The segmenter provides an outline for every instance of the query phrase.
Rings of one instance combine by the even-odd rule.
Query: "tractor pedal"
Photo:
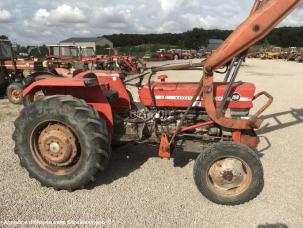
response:
[[[161,139],[160,146],[158,154],[160,158],[166,158],[170,159],[171,157],[171,152],[170,145],[167,135],[164,133],[162,133]]]

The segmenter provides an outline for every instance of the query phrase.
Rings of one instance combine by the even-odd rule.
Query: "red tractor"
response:
[[[15,123],[16,129],[14,136],[17,151],[24,167],[28,170],[30,174],[44,185],[58,189],[75,190],[83,187],[90,181],[95,179],[97,172],[105,168],[111,154],[111,145],[132,142],[155,144],[160,144],[159,156],[163,158],[170,158],[174,148],[180,148],[188,142],[195,142],[203,146],[209,146],[196,161],[194,175],[198,187],[206,197],[215,202],[225,204],[236,204],[245,202],[255,197],[261,190],[263,186],[263,176],[262,166],[255,151],[257,144],[257,137],[252,129],[243,131],[222,127],[212,120],[205,109],[206,104],[201,91],[192,106],[190,101],[195,95],[195,91],[199,87],[199,83],[188,83],[166,82],[167,75],[160,76],[158,82],[152,81],[152,76],[156,71],[174,69],[176,67],[164,67],[153,69],[147,80],[148,84],[142,84],[144,76],[138,77],[139,81],[133,84],[129,80],[122,82],[120,74],[100,71],[81,72],[72,78],[60,78],[45,74],[35,78],[35,81],[29,84],[24,91],[25,101],[42,91],[45,97],[37,100],[25,108]],[[236,83],[232,81],[228,83],[214,83],[215,105],[229,111],[232,118],[249,119],[249,111],[253,106],[253,101],[263,93],[255,96],[255,86],[250,83]],[[124,85],[133,85],[139,88],[140,103],[135,103]],[[189,69],[194,66],[177,66],[178,69]],[[238,61],[238,68],[242,61]],[[187,111],[189,104],[191,109]]]
[[[61,45],[49,45],[48,48],[48,56],[47,56],[45,61],[44,62],[45,67],[50,70],[56,70],[54,69],[58,68],[73,69],[71,68],[79,69],[90,69],[94,67],[95,61],[94,55],[92,55],[91,50],[88,48],[82,48],[77,46]],[[92,51],[94,51],[93,48]]]
[[[156,61],[165,61],[174,60],[174,54],[171,50],[167,51],[165,50],[167,49],[159,49],[152,57],[153,60]]]
[[[175,49],[171,49],[170,52],[171,53],[173,54],[173,59],[177,60],[180,59],[191,59],[195,57],[197,53],[197,51],[195,50],[187,50]]]
[[[117,67],[117,69],[127,73],[130,74],[138,74],[142,72],[146,68],[146,64],[139,59],[138,59],[134,57],[117,55],[113,55],[115,56],[110,56],[110,57]]]
[[[96,69],[101,70],[110,70],[108,71],[116,70],[120,70],[128,74],[132,73],[137,74],[141,72],[141,70],[145,68],[145,64],[135,58],[127,56],[109,55],[96,55],[94,49],[91,47],[83,47],[64,45],[50,45],[48,48],[49,53],[44,64],[46,68],[53,72],[57,72],[57,69],[70,69],[72,73],[76,69],[92,70]]]
[[[5,93],[10,101],[15,104],[19,104],[22,103],[22,80],[28,75],[36,71],[42,71],[43,67],[42,62],[37,60],[31,59],[26,60],[17,58],[10,41],[2,39],[0,42],[0,91],[1,95]]]
[[[262,120],[258,117],[272,104],[273,98],[266,92],[257,93],[254,84],[245,82],[236,82],[236,77],[249,47],[264,37],[280,20],[299,4],[299,0],[267,1],[257,0],[250,16],[203,64],[190,64],[152,68],[149,75],[144,74],[134,78],[135,82],[128,80],[122,82],[119,75],[92,71],[79,73],[72,78],[59,78],[45,75],[28,84],[24,91],[24,96],[30,96],[42,90],[45,96],[24,108],[15,123],[16,128],[13,137],[16,146],[15,150],[21,160],[21,165],[27,169],[31,177],[35,178],[44,186],[71,191],[84,188],[90,181],[95,181],[99,171],[104,171],[110,158],[112,145],[126,142],[155,143],[159,145],[158,157],[167,158],[173,157],[174,148],[182,148],[186,142],[195,142],[206,148],[201,151],[194,165],[194,180],[201,193],[210,200],[218,204],[233,205],[244,203],[256,197],[262,190],[264,182],[262,165],[256,150],[258,139],[254,130],[261,126]],[[200,82],[166,82],[167,76],[163,75],[156,81],[152,80],[155,72],[175,69],[203,69],[204,74]],[[268,101],[254,114],[250,115],[253,102],[261,96],[268,96]],[[126,89],[125,85],[138,87],[139,103],[134,102],[131,95]],[[214,72],[227,74],[222,82],[213,82]],[[218,70],[226,66],[224,73]],[[147,84],[142,83],[146,76]]]

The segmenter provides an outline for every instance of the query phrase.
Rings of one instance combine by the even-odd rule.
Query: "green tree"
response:
[[[32,47],[28,46],[27,48],[27,52],[32,56],[36,57],[37,58],[43,58],[47,56],[48,54],[48,49],[46,45],[41,45],[43,46]]]
[[[0,39],[4,40],[8,40],[8,36],[4,35],[0,35]]]
[[[185,48],[198,50],[199,49],[203,46],[207,46],[208,42],[208,38],[207,31],[201,28],[194,28],[194,29],[185,33],[184,44]]]
[[[97,45],[96,48],[96,54],[99,55],[105,55],[112,54],[110,50],[109,51],[110,46],[109,45],[105,45],[103,46]]]

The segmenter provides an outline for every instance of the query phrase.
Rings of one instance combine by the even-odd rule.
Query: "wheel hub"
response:
[[[15,99],[13,100],[18,101],[20,98],[20,91],[19,93],[18,89],[14,89],[11,91],[11,95],[12,99]]]
[[[243,162],[238,159],[234,158],[225,158],[220,160],[219,160],[214,163],[209,170],[209,178],[214,189],[222,194],[228,195],[231,194],[238,194],[242,192],[247,188],[251,180],[250,170]]]
[[[39,150],[42,156],[47,163],[57,166],[66,166],[72,164],[77,153],[76,140],[72,132],[66,127],[62,125],[58,124],[53,124],[55,125],[50,125],[43,130],[39,136],[38,140],[38,144]]]
[[[60,145],[57,143],[51,143],[50,146],[50,148],[49,148],[52,153],[58,153],[60,150]]]
[[[18,90],[16,89],[15,88],[12,92],[12,96],[15,98],[18,98],[19,96],[20,95]]]

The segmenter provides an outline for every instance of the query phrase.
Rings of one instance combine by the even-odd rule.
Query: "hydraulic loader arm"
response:
[[[216,52],[211,55],[204,65],[204,75],[201,80],[199,90],[196,94],[198,95],[203,87],[203,95],[208,115],[218,124],[226,128],[239,129],[246,129],[259,128],[262,122],[256,114],[250,120],[226,118],[224,113],[217,110],[214,104],[213,83],[213,74],[215,70],[232,60],[235,57],[239,55],[264,37],[284,18],[303,2],[301,0],[256,0],[250,15],[225,41],[217,50]],[[196,100],[195,96],[192,102]]]

